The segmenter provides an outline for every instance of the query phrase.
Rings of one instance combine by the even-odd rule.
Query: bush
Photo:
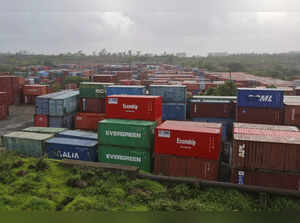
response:
[[[30,211],[52,211],[56,210],[56,204],[52,201],[46,199],[42,199],[37,197],[30,197],[25,203],[22,207],[21,209],[23,210]]]

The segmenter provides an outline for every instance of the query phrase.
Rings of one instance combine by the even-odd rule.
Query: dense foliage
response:
[[[223,96],[236,96],[237,94],[237,87],[234,81],[226,81],[224,85],[219,85],[218,87],[214,88],[209,88],[206,93],[206,95]]]
[[[0,156],[0,210],[56,211],[103,211],[110,210],[117,211],[121,210],[132,211],[148,211],[152,210],[167,211],[183,210],[220,211],[251,211],[270,210],[274,211],[291,210],[300,210],[300,201],[281,197],[243,193],[233,190],[203,188],[197,185],[173,184],[161,184],[150,180],[132,179],[123,174],[111,173],[99,169],[89,168],[79,168],[62,166],[58,161],[53,161],[41,159],[27,158],[22,158],[11,154],[3,153]]]

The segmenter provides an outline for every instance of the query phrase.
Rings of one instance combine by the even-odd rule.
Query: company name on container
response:
[[[250,97],[254,97],[258,98],[260,102],[267,102],[272,103],[272,95],[260,95],[252,96],[254,95],[249,95]]]
[[[79,155],[78,153],[68,152],[57,151],[57,156],[63,159],[66,158],[70,159],[74,159],[79,160],[80,158],[79,159]]]
[[[196,146],[196,141],[191,139],[186,140],[184,139],[177,138],[176,141],[177,144],[187,145]]]
[[[138,105],[133,105],[135,104],[131,105],[123,104],[123,109],[131,109],[138,110]]]
[[[140,157],[125,156],[119,155],[110,154],[106,154],[106,159],[118,160],[125,161],[136,162],[141,163],[142,161]]]
[[[122,137],[137,138],[141,138],[141,136],[142,138],[141,133],[131,132],[124,132],[116,131],[106,130],[105,133],[107,136]]]
[[[105,90],[103,89],[96,89],[96,93],[99,94],[104,94],[105,92]]]

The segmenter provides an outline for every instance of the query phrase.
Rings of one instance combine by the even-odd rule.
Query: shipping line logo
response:
[[[121,137],[137,138],[141,138],[142,137],[141,133],[131,132],[124,132],[116,131],[106,130],[105,133],[106,136]]]
[[[265,102],[272,103],[272,95],[249,95],[250,98],[257,98],[259,102]]]
[[[56,155],[62,159],[70,159],[79,160],[80,158],[78,153],[69,152],[57,151],[57,154]]]
[[[104,94],[105,93],[105,89],[97,89],[95,90],[96,94]]]
[[[176,140],[177,145],[178,144],[187,145],[196,146],[196,141],[191,139],[186,140],[178,138]]]
[[[127,161],[141,163],[142,161],[140,157],[125,156],[112,154],[106,154],[105,157],[106,155],[106,159],[110,160],[114,160]]]
[[[123,109],[131,109],[138,110],[138,105],[132,104],[134,105],[123,104]]]

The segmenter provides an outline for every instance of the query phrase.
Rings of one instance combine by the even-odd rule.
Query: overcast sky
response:
[[[210,52],[226,51],[232,53],[267,52],[282,52],[300,50],[300,0],[294,0],[8,0],[0,0],[0,52],[28,50],[38,53],[49,53],[74,52],[81,50],[87,53],[100,50],[104,48],[113,52],[129,50],[153,53],[160,53],[166,51],[171,53],[186,52],[190,55],[205,55]]]

